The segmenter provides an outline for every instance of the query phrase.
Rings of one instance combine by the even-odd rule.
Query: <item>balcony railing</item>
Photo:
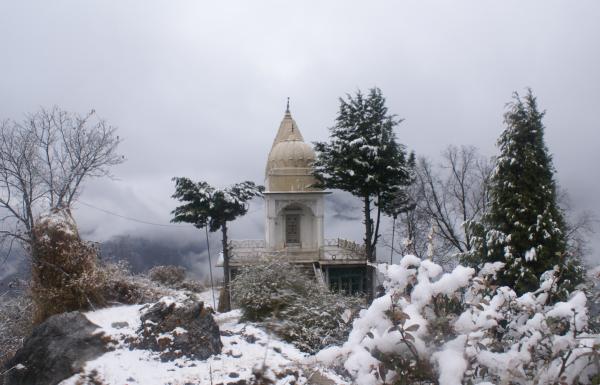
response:
[[[228,243],[231,250],[231,264],[243,264],[255,261],[264,256],[274,257],[291,260],[299,262],[321,262],[333,264],[339,264],[365,261],[365,250],[364,246],[352,241],[339,238],[333,239],[326,239],[322,247],[314,250],[285,248],[281,250],[267,250],[265,240],[232,240]]]

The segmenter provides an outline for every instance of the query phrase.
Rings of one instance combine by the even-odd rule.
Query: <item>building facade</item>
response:
[[[230,245],[230,264],[233,276],[241,266],[254,263],[263,258],[280,258],[298,265],[315,277],[317,282],[334,290],[349,293],[360,293],[365,291],[366,263],[364,248],[356,243],[339,238],[324,239],[325,221],[325,197],[330,193],[315,187],[316,181],[312,172],[312,165],[315,159],[315,154],[311,145],[305,143],[301,133],[288,108],[275,137],[269,153],[265,173],[265,240],[231,240]]]

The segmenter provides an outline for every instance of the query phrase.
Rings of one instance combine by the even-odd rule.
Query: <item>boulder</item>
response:
[[[190,358],[203,360],[220,353],[223,345],[220,339],[220,331],[209,309],[205,308],[203,302],[188,300],[182,303],[174,303],[158,302],[148,309],[141,317],[142,324],[138,332],[139,339],[131,345],[136,348],[153,350],[160,353],[161,360],[170,361],[183,356]]]
[[[96,358],[106,352],[108,339],[101,333],[95,333],[99,327],[91,322],[81,312],[70,312],[52,316],[34,329],[30,337],[25,340],[23,346],[7,364],[4,370],[8,370],[5,375],[4,385],[54,385],[71,376],[81,371],[86,361]]]

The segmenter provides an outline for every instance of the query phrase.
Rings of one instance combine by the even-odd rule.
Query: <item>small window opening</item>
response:
[[[284,217],[286,218],[285,223],[286,245],[291,246],[300,246],[300,214],[288,214]]]

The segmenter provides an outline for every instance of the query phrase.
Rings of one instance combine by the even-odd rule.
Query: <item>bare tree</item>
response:
[[[457,255],[467,253],[473,246],[473,227],[464,226],[467,222],[474,223],[481,222],[488,210],[489,198],[489,182],[494,166],[494,160],[481,155],[474,146],[449,146],[443,151],[441,162],[435,166],[429,159],[422,157],[418,160],[415,170],[416,181],[409,189],[408,194],[415,203],[415,209],[399,214],[396,229],[398,238],[394,245],[394,250],[402,254],[412,254],[425,259],[431,251],[436,262],[445,266],[450,266],[458,262]],[[597,216],[591,211],[575,212],[566,191],[558,189],[558,203],[565,214],[566,224],[566,239],[569,254],[578,258],[582,258],[590,253],[588,239],[594,232],[599,222]],[[384,242],[387,247],[391,244]]]
[[[416,209],[416,204],[419,200],[418,193],[419,192],[417,184],[413,183],[405,189],[402,193],[404,197],[401,210],[394,211],[394,205],[392,209],[385,207],[393,220],[390,234],[386,234],[382,239],[382,245],[391,249],[390,263],[393,263],[393,258],[395,253],[401,255],[412,254],[420,257],[424,255],[421,251],[421,236],[427,232],[428,225],[423,226],[424,221],[420,218],[420,211]],[[391,236],[391,240],[387,239]]]
[[[110,176],[110,167],[123,162],[124,158],[117,154],[116,150],[120,140],[115,134],[115,128],[107,124],[104,120],[96,118],[94,110],[82,116],[64,111],[57,107],[48,110],[43,109],[29,115],[21,122],[6,120],[0,122],[0,214],[2,212],[0,234],[2,240],[12,242],[18,239],[28,250],[35,240],[33,230],[36,219],[41,213],[56,209],[69,209],[80,193],[83,181],[93,177]]]
[[[466,252],[471,248],[472,234],[462,225],[466,222],[481,219],[487,210],[488,200],[488,182],[493,169],[493,162],[479,154],[474,146],[449,146],[442,154],[442,162],[435,168],[429,159],[422,157],[418,160],[415,173],[416,181],[410,193],[416,204],[415,209],[401,215],[398,227],[399,234],[403,234],[398,249],[424,258],[433,245],[434,256],[440,264],[451,264],[453,254]],[[433,237],[426,236],[431,232]]]
[[[582,260],[585,256],[589,256],[592,251],[589,244],[589,238],[594,235],[600,221],[595,212],[589,210],[581,211],[576,211],[573,206],[572,201],[567,191],[559,186],[557,186],[557,201],[559,206],[564,213],[566,230],[565,239],[567,243],[567,252],[572,256]]]

